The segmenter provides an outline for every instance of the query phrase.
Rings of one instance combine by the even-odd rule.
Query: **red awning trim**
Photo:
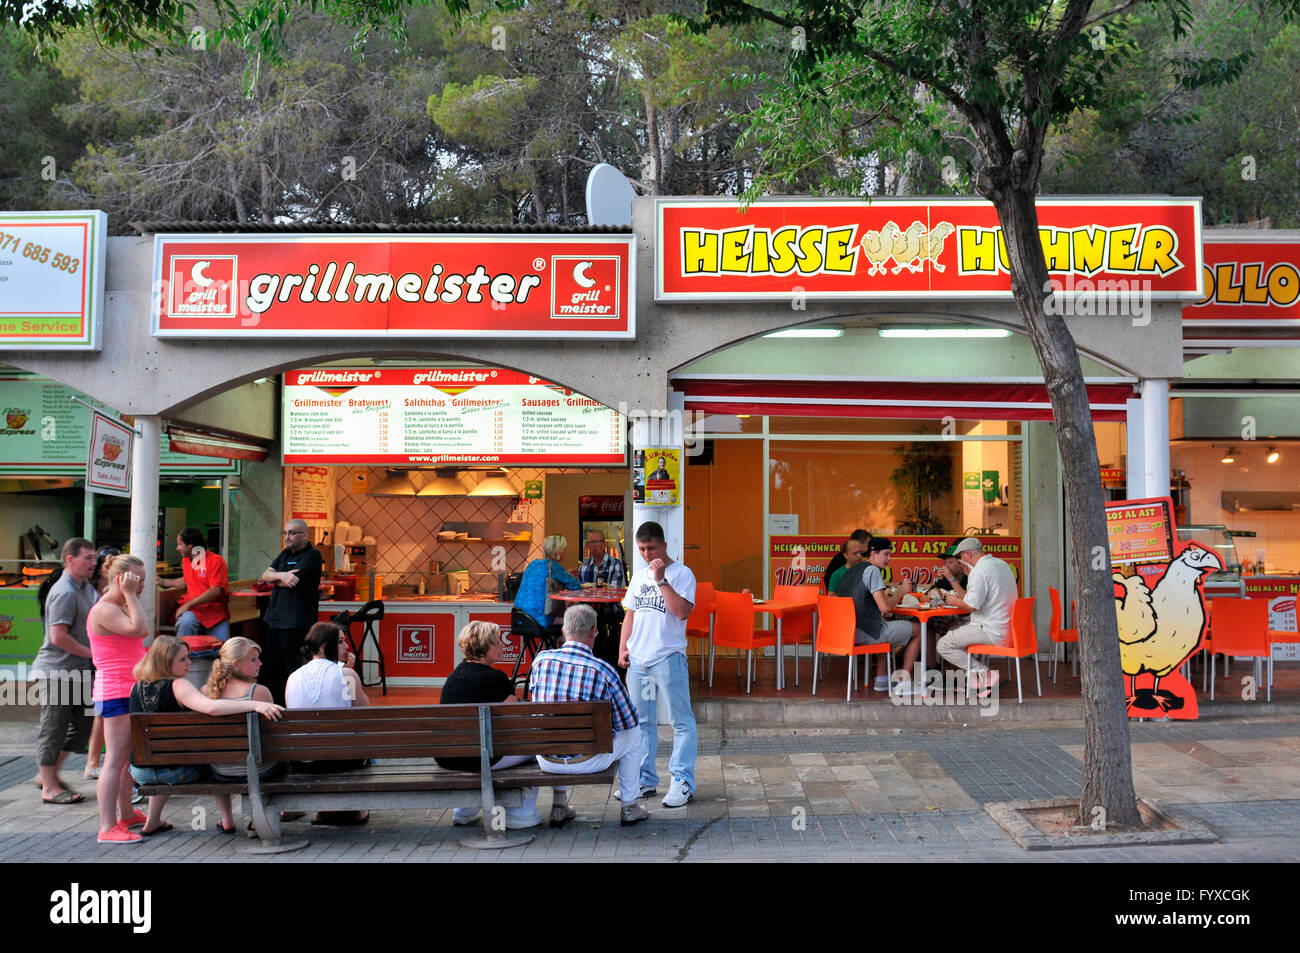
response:
[[[673,381],[674,388],[684,394],[687,410],[719,414],[758,414],[780,416],[814,416],[931,419],[950,416],[960,419],[1045,420],[1054,419],[1044,384],[931,383],[892,383],[853,381],[801,381],[686,379]],[[1092,385],[1087,387],[1093,417],[1095,421],[1117,422],[1126,420],[1127,400],[1135,396],[1132,384]]]

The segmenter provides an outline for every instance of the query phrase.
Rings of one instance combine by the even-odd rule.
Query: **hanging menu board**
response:
[[[1168,560],[1173,558],[1174,529],[1173,508],[1171,498],[1153,498],[1149,499],[1118,501],[1106,504],[1106,513],[1112,564],[1119,565],[1140,562]]]
[[[621,414],[599,402],[522,373],[495,368],[375,368],[353,369],[332,368],[292,371],[285,375],[283,408],[284,464],[454,465],[526,465],[626,466],[626,424]]]
[[[0,421],[0,474],[11,476],[17,475],[84,477],[92,414],[88,407],[74,400],[74,396],[113,417],[117,413],[106,404],[81,394],[64,384],[12,369],[0,375],[0,408],[5,416]],[[174,452],[169,449],[169,438],[163,432],[160,445],[160,469],[164,476],[216,476],[239,474],[239,461]]]

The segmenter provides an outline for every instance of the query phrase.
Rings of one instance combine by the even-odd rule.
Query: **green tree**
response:
[[[48,64],[38,60],[30,37],[10,26],[0,28],[0,86],[5,90],[0,102],[0,128],[6,131],[0,138],[0,207],[11,209],[43,209],[48,207],[50,185],[62,171],[70,167],[80,150],[78,138],[59,117],[58,108],[74,99],[74,86]]]
[[[1156,12],[1175,37],[1187,33],[1191,13],[1183,0],[1134,0],[1095,12],[1091,0],[879,0],[866,6],[844,0],[793,1],[775,10],[737,0],[707,0],[703,28],[765,20],[790,32],[788,84],[757,113],[755,131],[771,164],[750,191],[750,197],[814,166],[827,168],[822,185],[842,190],[846,180],[861,182],[867,149],[850,141],[848,132],[865,127],[895,155],[936,155],[945,137],[958,128],[973,147],[969,172],[975,191],[993,204],[1007,243],[1013,295],[1040,363],[1053,409],[1063,468],[1071,535],[1067,551],[1079,593],[1085,738],[1080,814],[1087,819],[1100,806],[1111,824],[1140,824],[1133,785],[1124,689],[1122,685],[1098,454],[1077,350],[1062,316],[1048,312],[1051,291],[1035,206],[1048,132],[1082,108],[1103,112],[1128,105],[1133,94],[1119,78],[1140,53],[1117,15],[1140,6]],[[1181,83],[1190,86],[1233,77],[1245,61],[1242,57],[1216,62],[1183,62]],[[1293,13],[1295,1],[1268,5]]]

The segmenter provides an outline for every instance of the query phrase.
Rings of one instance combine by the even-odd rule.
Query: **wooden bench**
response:
[[[478,791],[483,809],[484,838],[461,842],[472,847],[507,847],[533,840],[530,832],[505,832],[503,809],[522,804],[521,788],[612,783],[618,765],[590,775],[550,774],[530,764],[491,773],[489,759],[512,755],[590,755],[613,752],[612,713],[608,701],[586,702],[375,707],[286,711],[282,720],[268,723],[256,715],[213,717],[194,712],[131,715],[133,764],[142,767],[247,762],[251,777],[235,782],[203,781],[185,785],[140,785],[144,795],[247,794],[262,851],[284,851],[306,846],[307,841],[288,843],[282,837],[280,812],[368,809],[444,808],[466,806],[465,792]],[[338,774],[287,774],[273,780],[258,780],[256,763],[368,759],[390,762]],[[482,772],[447,771],[431,761],[433,757],[479,757]]]

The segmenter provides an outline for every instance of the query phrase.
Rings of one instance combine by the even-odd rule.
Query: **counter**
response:
[[[0,588],[0,670],[17,672],[20,665],[30,665],[44,642],[44,628],[40,613],[36,587],[15,587]]]
[[[510,633],[511,604],[496,601],[494,596],[466,594],[461,596],[431,595],[384,599],[385,617],[376,624],[379,643],[384,656],[388,685],[393,686],[437,687],[442,685],[462,656],[455,642],[455,636],[468,622],[479,620],[493,622],[502,627],[503,660],[496,666],[509,675],[519,654],[519,643]],[[358,610],[364,603],[360,601],[322,601],[319,605],[319,620],[327,621],[340,612]],[[363,669],[364,658],[358,658],[357,669],[366,681],[374,680],[374,658],[368,670]],[[354,623],[350,636],[358,646],[363,642],[364,626]]]

